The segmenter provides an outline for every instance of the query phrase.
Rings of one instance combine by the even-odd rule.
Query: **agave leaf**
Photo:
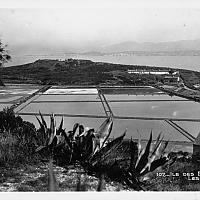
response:
[[[163,157],[161,158],[156,160],[152,162],[150,169],[150,171],[153,171],[157,168],[167,163],[168,161],[169,160],[165,157]]]
[[[73,127],[73,130],[72,131],[68,131],[69,135],[69,138],[72,140],[74,140],[74,137],[76,133],[76,131],[79,125],[78,123],[75,123]]]
[[[162,155],[167,147],[169,142],[169,141],[170,140],[166,141],[161,151],[161,155]]]
[[[100,147],[100,140],[97,138],[93,138],[93,155],[97,153],[99,151]]]
[[[39,112],[42,122],[43,126],[44,124],[45,132],[47,130],[47,126],[46,121],[45,121],[43,116],[39,110]]]
[[[136,166],[136,172],[139,173],[140,173],[140,172],[145,166],[148,162],[149,152],[150,154],[150,148],[152,140],[152,130],[150,136],[150,137],[145,149],[144,153],[142,154],[140,158],[138,158],[139,160]]]
[[[141,140],[141,135],[138,130],[137,128],[138,136],[139,134],[138,143],[138,158],[139,156],[140,155],[142,151]]]
[[[158,145],[159,145],[160,141],[163,141],[161,140],[160,139],[161,135],[161,131],[158,135],[153,148],[152,151],[152,156],[156,150]]]
[[[112,129],[113,119],[112,121],[112,116],[111,116],[107,118],[100,126],[97,130],[95,136],[96,134],[96,137],[100,138],[104,138],[108,136],[110,133]]]
[[[159,146],[157,146],[151,156],[149,157],[148,162],[145,167],[141,170],[140,174],[144,174],[142,173],[145,172],[145,171],[148,167],[148,171],[150,171],[150,167],[152,163],[156,158],[157,157],[160,155],[159,151],[161,144],[161,140],[159,143]]]
[[[37,116],[35,116],[37,120],[39,123],[41,129],[44,130],[45,130],[44,127],[44,126]]]
[[[72,147],[72,144],[70,140],[65,131],[62,131],[61,133],[63,137],[64,135],[65,140],[67,144],[71,151]]]
[[[46,137],[45,127],[44,126],[37,116],[35,116],[40,125],[41,132],[39,133],[41,133],[40,137],[42,144],[44,144],[47,138]]]
[[[39,110],[40,118],[41,116],[41,120],[43,127],[43,141],[45,141],[46,142],[48,137],[49,137],[47,134],[47,125],[45,120],[43,116]]]
[[[94,154],[93,155],[90,159],[90,162],[93,166],[99,162],[101,162],[107,158],[111,153],[115,151],[122,142],[125,135],[126,135],[126,130],[123,134],[107,144],[106,146],[102,148]]]
[[[51,152],[53,149],[54,148],[55,148],[57,144],[58,138],[55,136],[54,136],[52,141],[48,146]]]
[[[58,129],[57,133],[60,134],[63,129],[63,124],[64,120],[63,117],[62,117],[59,128]]]
[[[56,135],[56,131],[55,118],[53,113],[50,117],[50,136],[48,144],[49,146],[51,144],[53,140],[55,135]]]
[[[141,158],[145,151],[145,149],[142,149],[139,155],[138,154],[138,159],[137,159],[135,167],[137,167],[138,164]]]
[[[94,138],[94,129],[90,129],[87,131],[86,138],[92,135]]]
[[[83,125],[79,125],[79,137],[84,131],[84,126]]]
[[[76,131],[79,126],[78,122],[77,124],[76,122],[73,127],[73,132],[75,136]]]
[[[54,114],[53,113],[50,117],[51,121],[50,119],[50,129],[52,134],[55,135],[56,135],[56,123]]]
[[[83,130],[82,128],[79,130],[80,131],[78,132],[82,134],[78,135],[80,137],[84,136],[84,137],[89,133],[87,132],[91,129],[89,127],[85,127]]]
[[[102,146],[100,142],[100,148],[104,147],[104,145],[107,141],[110,136],[112,130],[113,124],[113,122],[111,122],[109,127],[107,137],[106,135],[105,139],[102,140]],[[127,132],[127,131],[128,130],[124,131]],[[101,138],[100,137],[100,139],[101,139]]]
[[[142,149],[141,140],[141,135],[137,129],[137,131],[139,136],[138,143],[138,159],[137,159],[135,167],[137,166],[142,156],[145,152],[145,149]],[[151,132],[152,134],[152,129]]]
[[[93,152],[93,147],[94,149],[93,144],[93,139],[94,137],[93,132],[88,131],[88,133],[84,138],[83,142],[82,143],[82,147],[81,152],[82,150],[83,156],[86,160],[87,159],[91,156]]]
[[[138,151],[137,153],[138,149],[138,148],[135,144],[132,139],[132,138],[131,136],[130,147],[131,158],[130,165],[131,170],[133,167],[133,165],[135,161],[137,159],[138,153],[137,155]]]
[[[54,136],[57,138],[57,142],[56,145],[60,144],[62,141],[62,137],[63,136],[59,135]]]
[[[160,152],[159,154],[159,150],[161,146],[163,139],[163,138],[157,142],[156,143],[153,150],[151,155],[150,158],[157,156],[159,156]]]

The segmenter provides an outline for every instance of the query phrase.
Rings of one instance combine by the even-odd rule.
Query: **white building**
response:
[[[149,70],[141,69],[143,70],[139,69],[136,69],[132,70],[128,70],[129,75],[130,74],[134,73],[135,74],[150,74],[161,75],[165,75],[169,74],[169,71],[157,71]]]

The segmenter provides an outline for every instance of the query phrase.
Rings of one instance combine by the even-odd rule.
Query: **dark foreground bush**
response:
[[[35,150],[35,146],[37,138],[36,135],[36,130],[34,125],[26,121],[25,121],[20,117],[15,115],[13,111],[7,108],[0,112],[0,165],[1,167],[10,165],[14,166],[13,165],[17,166],[18,165],[32,162],[36,162],[37,160],[38,155],[34,154]]]

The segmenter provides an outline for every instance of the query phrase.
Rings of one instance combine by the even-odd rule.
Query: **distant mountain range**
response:
[[[141,43],[130,41],[125,42],[111,45],[105,46],[101,48],[101,52],[107,53],[116,52],[133,51],[137,51],[158,52],[162,52],[169,51],[167,52],[186,51],[195,51],[200,50],[200,39],[196,40],[183,40],[171,42],[161,42],[157,43],[149,42],[145,42]]]
[[[146,55],[193,55],[200,56],[200,39],[195,40],[183,40],[171,42],[157,42],[159,43],[147,42],[140,43],[138,42],[130,41],[108,45],[100,45],[94,42],[94,44],[81,44],[77,46],[71,46],[66,44],[54,46],[49,44],[36,44],[17,46],[11,46],[12,57],[19,56],[39,56],[44,55],[48,56],[52,55],[56,56],[57,55],[68,55],[77,54],[93,56],[97,56],[113,54],[123,54]]]

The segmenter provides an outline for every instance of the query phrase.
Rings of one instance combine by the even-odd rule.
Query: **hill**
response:
[[[127,71],[129,69],[142,69],[165,70],[170,70],[174,71],[175,69],[156,67],[129,65],[116,64],[99,62],[93,62],[89,60],[84,60],[70,59],[62,61],[58,60],[52,60],[47,59],[43,60],[38,60],[32,63],[22,65],[3,68],[0,69],[1,76],[5,83],[22,83],[41,84],[64,85],[99,85],[97,84],[106,85],[148,85],[153,84],[157,82],[157,76],[150,74],[141,75],[135,74],[128,74]],[[184,80],[184,81],[188,86],[193,87],[193,85],[199,83],[200,77],[200,73],[195,71],[185,70],[179,69]]]

